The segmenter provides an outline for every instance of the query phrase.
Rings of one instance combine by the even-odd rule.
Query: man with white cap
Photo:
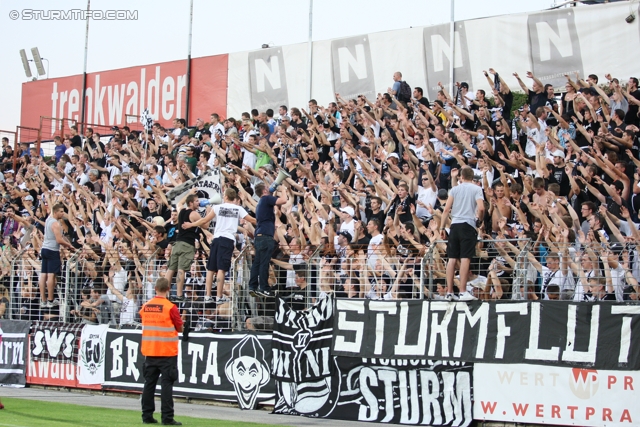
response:
[[[565,197],[568,196],[571,190],[571,184],[568,176],[565,170],[565,154],[563,150],[557,149],[552,152],[553,164],[547,166],[545,157],[539,156],[536,159],[536,164],[538,172],[543,178],[547,179],[549,184],[556,183],[560,186],[559,196]]]
[[[353,207],[347,206],[340,209],[341,214],[340,215],[341,222],[340,229],[341,232],[344,231],[348,232],[351,237],[352,235],[350,242],[353,241],[353,236],[355,236],[355,222],[353,218],[355,214]]]

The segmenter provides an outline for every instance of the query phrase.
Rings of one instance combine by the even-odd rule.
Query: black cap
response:
[[[349,241],[353,240],[352,239],[352,235],[348,232],[343,230],[337,233],[338,235],[342,235],[344,237]]]

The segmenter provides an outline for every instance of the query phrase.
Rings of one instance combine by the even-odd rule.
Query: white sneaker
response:
[[[459,298],[458,295],[456,295],[452,293],[447,293],[445,297],[445,300],[450,301],[458,301]]]
[[[223,296],[217,299],[216,302],[217,305],[221,305],[230,301],[229,300],[226,296],[223,295]]]
[[[470,301],[477,300],[477,298],[470,293],[469,292],[465,292],[460,294],[459,293],[458,300],[461,301]]]
[[[204,303],[208,303],[215,302],[215,298],[211,296],[205,296],[204,299]]]

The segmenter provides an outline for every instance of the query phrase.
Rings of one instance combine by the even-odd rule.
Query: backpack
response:
[[[401,81],[399,90],[397,94],[397,99],[402,102],[409,102],[411,98],[412,92],[411,93],[411,88],[406,81]]]

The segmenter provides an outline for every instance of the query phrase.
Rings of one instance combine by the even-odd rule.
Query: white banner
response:
[[[86,325],[82,330],[78,358],[78,384],[91,385],[104,383],[104,372],[106,333],[108,329],[108,325]]]
[[[640,371],[616,371],[519,364],[489,364],[475,363],[474,368],[474,419],[523,423],[609,427],[640,425],[640,409],[637,405],[637,396],[634,390],[640,385]]]
[[[217,195],[221,196],[221,180],[219,168],[214,168],[201,175],[191,179],[181,184],[168,192],[167,192],[166,196],[168,200],[172,205],[176,205],[188,196],[189,192],[192,188],[196,188],[196,194],[200,200],[208,200]]]

